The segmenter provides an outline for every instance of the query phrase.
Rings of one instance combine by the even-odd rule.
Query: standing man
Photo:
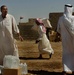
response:
[[[60,17],[58,22],[57,31],[57,32],[61,34],[62,41],[63,51],[63,55],[62,59],[63,63],[63,71],[68,72],[72,72],[70,73],[74,72],[74,16],[72,16],[73,8],[74,7],[70,4],[66,4],[64,9],[64,13],[63,16]],[[64,75],[66,75],[65,73]]]
[[[16,47],[15,42],[13,36],[12,30],[14,30],[14,31],[18,36],[20,40],[24,40],[23,39],[20,35],[19,30],[16,23],[15,19],[12,15],[8,14],[8,10],[6,6],[4,5],[2,5],[1,8],[0,23],[0,65],[4,64],[3,63],[3,59],[5,55],[13,55],[14,51],[15,49],[16,51]]]

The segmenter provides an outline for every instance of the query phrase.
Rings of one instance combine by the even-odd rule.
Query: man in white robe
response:
[[[16,48],[15,42],[13,36],[12,30],[16,31],[14,32],[17,33],[21,41],[22,40],[24,39],[20,36],[19,30],[17,26],[16,22],[13,16],[9,14],[8,13],[7,7],[4,5],[2,7],[1,5],[1,9],[0,22],[0,65],[4,64],[3,63],[3,59],[5,55],[13,55],[14,53],[14,51]]]
[[[50,42],[47,37],[46,34],[46,29],[41,19],[37,18],[35,21],[36,25],[37,25],[37,29],[39,36],[37,40],[36,39],[36,43],[38,43],[39,55],[40,53],[39,58],[42,58],[42,54],[47,54],[45,53],[49,54],[49,58],[51,58],[52,54],[54,54],[54,51],[51,46]]]
[[[57,32],[61,34],[62,41],[63,51],[63,55],[62,59],[63,63],[63,71],[67,72],[71,72],[71,74],[74,70],[74,16],[72,16],[73,8],[74,7],[70,4],[66,4],[64,9],[64,13],[63,16],[60,17],[58,22],[57,31]]]

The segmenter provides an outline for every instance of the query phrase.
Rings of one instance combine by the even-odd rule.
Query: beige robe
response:
[[[5,55],[13,55],[15,48],[15,43],[12,32],[12,30],[13,28],[15,32],[18,33],[19,33],[19,29],[18,28],[15,20],[13,16],[8,14],[7,13],[6,18],[3,19],[1,15],[0,16],[0,65],[4,64],[3,63],[3,59]]]
[[[50,53],[54,54],[54,52],[51,46],[50,42],[47,37],[46,34],[47,33],[43,31],[42,25],[39,25],[38,28],[39,38],[38,39],[40,40],[38,44],[38,47],[40,54],[45,54],[46,53],[50,54]]]

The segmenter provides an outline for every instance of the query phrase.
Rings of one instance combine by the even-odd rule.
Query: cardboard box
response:
[[[21,75],[21,68],[16,69],[12,69],[4,68],[3,71],[3,75]]]

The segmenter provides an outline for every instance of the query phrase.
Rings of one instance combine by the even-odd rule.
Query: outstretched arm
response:
[[[17,33],[18,36],[21,41],[23,41],[23,39],[21,35],[19,34],[21,33]]]
[[[17,25],[14,17],[12,17],[12,27],[14,31],[18,36],[21,41],[23,41],[23,39],[21,35],[20,36],[20,32],[19,29]]]

